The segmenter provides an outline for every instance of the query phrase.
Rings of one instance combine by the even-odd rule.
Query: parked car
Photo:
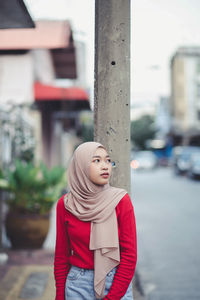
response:
[[[152,151],[145,150],[143,151],[139,151],[132,155],[131,168],[134,169],[138,169],[138,170],[142,169],[146,169],[146,170],[155,168],[157,165],[157,159],[155,155]]]
[[[177,163],[177,161],[183,149],[183,147],[181,146],[175,146],[174,148],[173,146],[172,157],[172,164],[175,166]]]
[[[191,162],[191,158],[193,154],[199,151],[199,147],[193,146],[181,146],[177,148],[176,148],[174,152],[174,168],[176,173],[179,174],[184,174],[188,172],[190,168]]]
[[[199,152],[195,152],[191,157],[190,163],[190,167],[188,172],[188,176],[191,178],[200,178],[200,150]]]

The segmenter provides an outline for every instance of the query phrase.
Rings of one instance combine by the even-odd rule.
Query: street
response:
[[[200,181],[191,180],[183,176],[176,176],[171,168],[161,168],[154,171],[144,172],[132,172],[132,200],[134,205],[137,225],[138,239],[138,257],[137,272],[139,276],[141,288],[147,300],[196,300],[200,299],[200,283],[199,285],[200,274]]]

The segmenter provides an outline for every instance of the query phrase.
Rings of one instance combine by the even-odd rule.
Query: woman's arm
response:
[[[109,300],[117,300],[122,298],[126,292],[134,274],[137,260],[137,249],[136,228],[135,219],[133,206],[130,198],[128,194],[126,194],[119,203],[116,209],[117,216],[119,229],[120,232],[119,237],[120,250],[121,252],[120,257],[121,255],[120,263],[117,269],[117,271],[114,277],[113,283],[110,289],[108,294],[102,299]]]
[[[69,271],[70,266],[68,262],[68,258],[69,258],[71,252],[70,247],[68,236],[66,230],[66,226],[64,220],[65,213],[65,209],[63,199],[65,197],[61,197],[63,198],[60,198],[57,204],[56,236],[55,256],[54,259],[54,273],[56,285],[56,300],[65,300],[65,284],[67,275]]]

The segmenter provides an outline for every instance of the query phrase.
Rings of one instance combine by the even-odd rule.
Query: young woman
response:
[[[120,299],[127,300],[133,299],[131,281],[134,274],[137,259],[136,230],[134,213],[132,204],[129,196],[125,190],[109,186],[109,179],[111,175],[112,166],[110,158],[104,146],[95,142],[88,142],[80,145],[75,151],[70,163],[68,170],[68,183],[70,191],[59,200],[57,206],[57,234],[55,252],[54,270],[56,285],[56,300],[90,300],[99,299],[116,300]]]

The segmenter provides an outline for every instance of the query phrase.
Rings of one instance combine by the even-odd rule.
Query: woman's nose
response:
[[[107,170],[108,168],[107,164],[104,162],[103,161],[102,168]]]

